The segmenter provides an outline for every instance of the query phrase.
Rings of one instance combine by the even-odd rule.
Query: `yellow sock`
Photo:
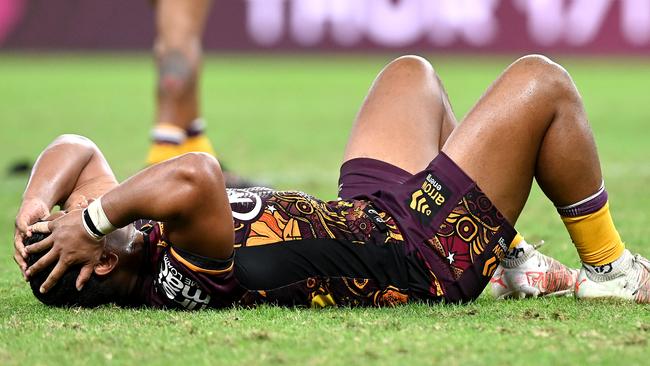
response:
[[[216,154],[209,139],[203,134],[192,136],[188,136],[186,140],[181,145],[184,153],[193,152],[202,152],[207,153],[211,155],[216,156]]]
[[[574,217],[569,217],[561,216],[582,261],[584,263],[595,266],[599,266],[613,262],[621,256],[625,248],[619,234],[614,225],[609,209],[608,201],[602,208],[590,214]]]
[[[509,249],[513,249],[514,248],[521,243],[524,239],[524,237],[519,233],[517,233],[515,237],[510,244]]]
[[[147,157],[146,162],[149,166],[183,154],[182,144],[186,139],[186,135],[185,130],[172,124],[165,123],[157,124],[152,131],[153,142],[150,147]]]
[[[178,145],[165,143],[154,143],[150,146],[146,161],[146,165],[153,165],[177,156],[181,155],[185,153],[182,148],[182,145]]]

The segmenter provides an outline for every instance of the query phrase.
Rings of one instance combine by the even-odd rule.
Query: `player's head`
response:
[[[76,288],[76,280],[82,266],[78,265],[69,268],[56,285],[46,293],[42,294],[39,289],[54,267],[55,263],[31,276],[29,281],[33,293],[37,299],[47,305],[62,307],[78,306],[83,307],[96,307],[103,304],[113,303],[125,305],[129,303],[129,295],[137,281],[139,264],[144,253],[140,250],[133,250],[133,235],[129,233],[135,230],[131,229],[122,229],[107,235],[105,249],[100,262],[95,268],[93,273],[80,292]],[[27,262],[29,267],[49,251],[28,255]],[[27,240],[26,245],[38,242],[45,238],[45,234],[35,233]]]

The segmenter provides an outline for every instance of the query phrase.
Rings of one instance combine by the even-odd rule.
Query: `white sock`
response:
[[[501,263],[505,268],[514,268],[524,263],[528,259],[535,249],[532,245],[528,244],[525,240],[520,240],[522,241],[512,248],[507,251],[505,256]]]
[[[617,277],[631,266],[632,262],[632,254],[626,249],[621,256],[613,262],[607,264],[596,266],[582,263],[583,269],[584,267],[588,277],[593,281],[600,282],[607,281]]]
[[[183,143],[186,137],[186,133],[183,129],[176,126],[171,125],[167,124],[162,124],[154,127],[151,134],[154,141],[158,143],[167,143],[177,145],[179,145]]]

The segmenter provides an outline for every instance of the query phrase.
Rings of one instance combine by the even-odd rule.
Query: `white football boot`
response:
[[[575,285],[575,296],[580,299],[597,298],[616,298],[633,301],[640,303],[650,303],[650,261],[639,255],[633,255],[626,249],[621,257],[616,269],[599,267],[598,273],[594,273],[582,267]]]
[[[509,250],[505,257],[501,262],[490,281],[493,296],[498,299],[535,297],[542,296],[557,296],[572,295],[579,271],[575,269],[570,269],[558,261],[539,252],[537,248],[541,246],[543,242],[535,246],[527,245],[523,248],[519,246]]]

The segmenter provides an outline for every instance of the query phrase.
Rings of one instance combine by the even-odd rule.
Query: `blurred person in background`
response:
[[[200,116],[199,95],[199,82],[202,52],[201,38],[212,0],[191,0],[185,1],[163,0],[155,0],[153,4],[155,11],[156,35],[154,51],[158,73],[156,118],[152,134],[153,140],[147,158],[147,164],[152,165],[187,152],[196,151],[204,152],[214,155],[215,153],[211,143],[205,134],[205,124]]]
[[[154,0],[156,35],[154,50],[158,72],[155,126],[152,130],[152,140],[146,160],[149,166],[189,152],[203,152],[216,156],[215,151],[205,132],[206,124],[201,117],[199,95],[199,85],[202,55],[202,37],[213,0],[189,0],[185,1],[167,0]],[[232,187],[250,186],[255,184],[227,171],[225,174],[227,186]]]

